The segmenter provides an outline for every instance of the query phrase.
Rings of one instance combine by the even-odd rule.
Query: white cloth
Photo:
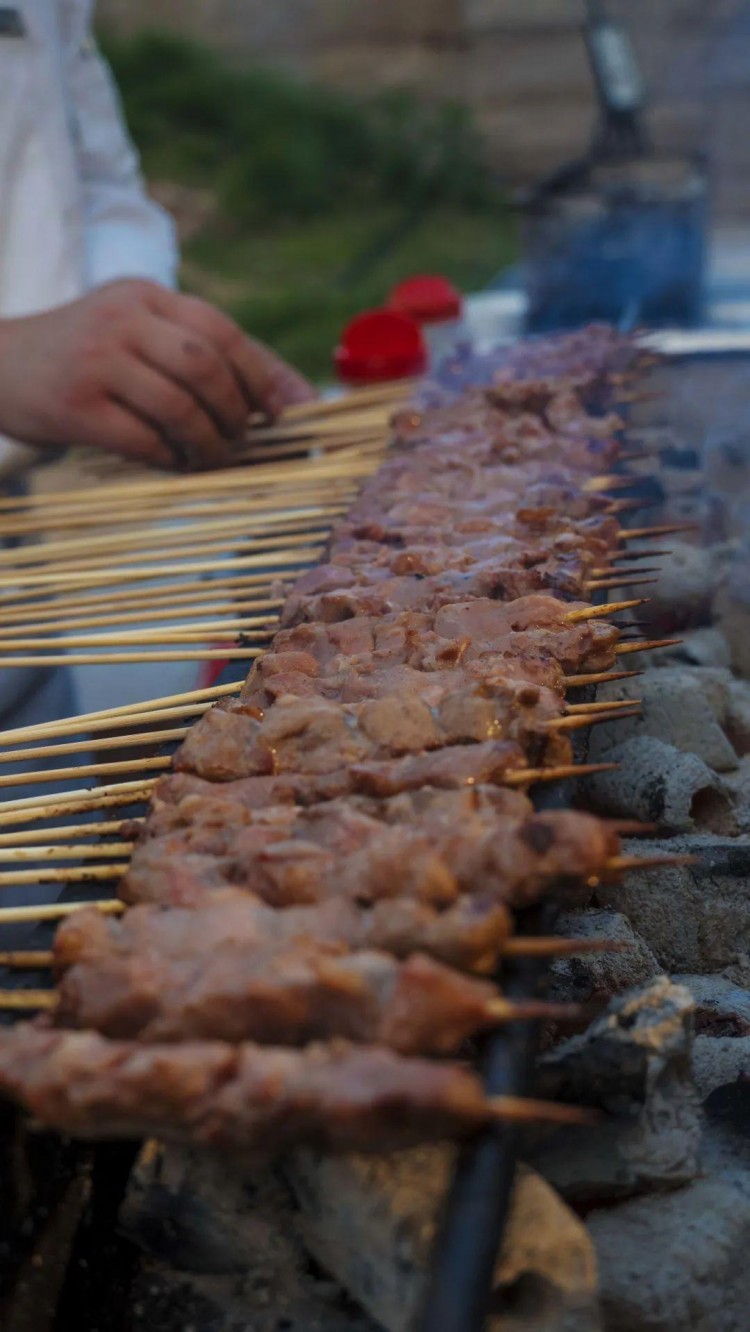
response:
[[[20,37],[0,35],[0,318],[35,313],[63,304],[92,287],[116,278],[141,276],[174,286],[177,264],[177,249],[172,219],[146,195],[136,153],[125,129],[117,93],[107,66],[96,49],[91,30],[94,0],[15,0],[25,30]],[[13,446],[3,439],[0,449],[0,466],[7,466]]]
[[[23,36],[0,35],[0,319],[36,313],[64,304],[94,286],[122,277],[146,277],[170,286],[175,284],[178,256],[172,220],[146,195],[137,157],[123,121],[119,99],[108,68],[91,39],[94,0],[14,0],[24,28]],[[167,693],[194,683],[195,665],[181,663],[161,666],[150,692]],[[22,470],[37,456],[36,451],[0,436],[0,474]],[[110,702],[122,702],[132,681],[132,667],[104,666]],[[0,712],[7,711],[13,697],[28,687],[23,670],[0,672]],[[89,686],[100,668],[76,668],[80,710],[87,710]]]

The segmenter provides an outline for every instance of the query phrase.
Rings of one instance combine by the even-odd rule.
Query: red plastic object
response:
[[[346,326],[334,354],[334,362],[339,377],[348,384],[363,385],[400,379],[423,373],[427,366],[427,348],[418,323],[406,315],[388,310],[375,310],[366,312],[356,317]]]
[[[215,684],[226,667],[230,664],[229,660],[215,660],[204,663],[198,688],[210,688]]]
[[[390,294],[388,301],[389,308],[407,315],[421,324],[428,324],[456,319],[461,315],[463,303],[461,294],[448,280],[439,275],[420,275],[405,280],[396,286]]]

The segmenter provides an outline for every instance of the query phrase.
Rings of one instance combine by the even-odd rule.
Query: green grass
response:
[[[126,42],[104,42],[148,176],[154,181],[179,182],[208,192],[216,204],[209,219],[184,248],[183,285],[220,305],[310,375],[321,378],[330,372],[332,348],[345,321],[360,310],[381,303],[395,281],[418,272],[440,271],[466,291],[482,285],[514,257],[514,236],[503,194],[484,167],[481,142],[465,112],[455,106],[425,107],[406,92],[360,102],[263,68],[239,67],[193,43],[157,34],[145,34]]]
[[[503,216],[468,214],[456,206],[436,205],[395,245],[355,280],[345,280],[346,270],[373,238],[394,226],[395,209],[382,206],[365,215],[341,212],[302,227],[287,226],[278,231],[259,231],[228,238],[211,226],[185,248],[185,287],[222,306],[246,328],[261,337],[313,377],[322,378],[331,373],[331,351],[345,322],[355,313],[379,304],[398,280],[421,271],[442,271],[464,291],[479,288],[512,256],[511,237]]]

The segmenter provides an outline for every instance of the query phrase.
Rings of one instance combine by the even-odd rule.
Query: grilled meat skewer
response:
[[[56,1019],[63,1026],[94,1029],[115,1039],[137,1038],[149,1043],[201,1039],[252,1040],[265,1045],[302,1045],[321,1039],[341,1038],[360,1043],[387,1046],[402,1054],[443,1055],[456,1052],[467,1038],[513,1017],[554,1017],[564,1014],[560,1006],[543,1002],[507,1003],[490,982],[473,978],[416,952],[403,961],[381,951],[347,951],[333,943],[303,936],[277,945],[225,939],[220,949],[207,950],[201,935],[201,912],[163,913],[167,923],[148,940],[141,931],[138,950],[128,947],[117,928],[100,934],[100,948],[61,972]]]
[[[609,857],[620,850],[616,832],[591,815],[568,811],[452,823],[384,823],[351,809],[345,801],[306,809],[287,821],[260,821],[217,838],[210,827],[201,834],[176,832],[139,841],[119,890],[124,901],[199,906],[218,888],[243,887],[271,906],[282,907],[316,903],[333,896],[365,906],[385,899],[407,897],[440,909],[453,904],[465,893],[513,905],[532,902],[558,877],[587,878],[602,872]]]
[[[353,1047],[339,1041],[297,1050],[208,1042],[145,1046],[137,1042],[110,1041],[95,1033],[47,1029],[42,1025],[23,1023],[0,1034],[0,1092],[24,1105],[39,1123],[83,1139],[152,1137],[237,1152],[272,1155],[300,1142],[329,1151],[375,1152],[406,1147],[421,1142],[470,1136],[503,1116],[518,1117],[524,1103],[488,1100],[478,1078],[458,1064],[405,1058],[383,1048]],[[530,1102],[525,1119],[544,1110]],[[563,1118],[563,1108],[549,1107],[550,1117]]]
[[[228,887],[203,896],[196,911],[150,904],[134,907],[115,923],[96,909],[85,909],[70,916],[56,931],[54,954],[56,965],[62,970],[114,950],[146,956],[152,948],[177,954],[186,938],[188,951],[196,952],[199,945],[207,955],[231,945],[246,949],[273,948],[299,940],[316,940],[349,952],[360,949],[384,951],[401,958],[420,951],[460,969],[488,974],[495,968],[512,929],[511,913],[502,903],[467,894],[449,908],[441,910],[406,896],[375,901],[369,908],[335,896],[314,904],[275,910],[248,891]]]

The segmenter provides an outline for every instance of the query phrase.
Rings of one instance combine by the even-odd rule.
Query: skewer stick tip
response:
[[[541,1100],[509,1096],[496,1096],[489,1099],[490,1116],[500,1123],[505,1122],[532,1124],[545,1123],[561,1126],[597,1126],[601,1121],[602,1117],[600,1113],[592,1109],[565,1105]]]
[[[586,607],[568,612],[563,617],[567,623],[574,623],[583,622],[593,619],[605,617],[640,606],[648,602],[648,598],[639,597],[634,599],[612,602],[597,606]]]

